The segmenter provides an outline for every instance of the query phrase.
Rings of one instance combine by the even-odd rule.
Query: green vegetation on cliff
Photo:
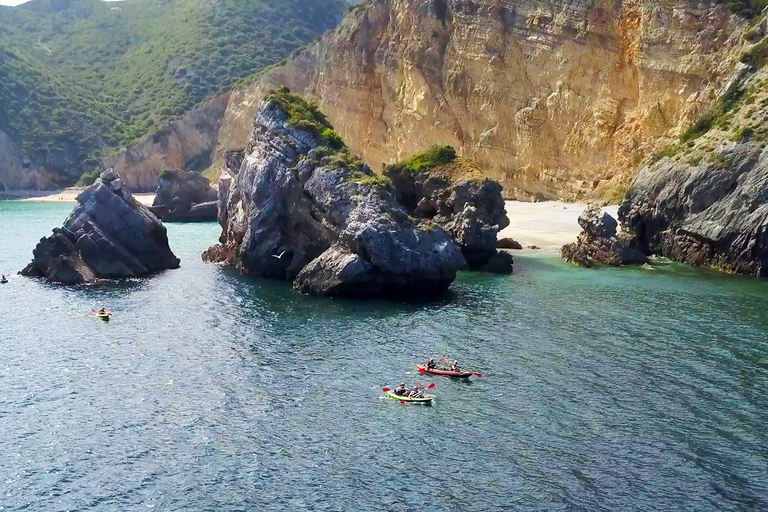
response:
[[[131,143],[183,113],[211,95],[229,88],[237,81],[281,61],[297,49],[338,24],[348,4],[339,0],[300,1],[174,0],[128,0],[113,4],[94,0],[35,0],[17,7],[0,7],[0,127],[36,162],[63,176],[61,183],[71,182],[82,173],[96,167],[102,151]]]
[[[291,92],[289,88],[284,86],[269,92],[265,100],[275,104],[288,115],[288,124],[297,128],[309,131],[316,137],[322,139],[325,144],[333,150],[344,150],[347,146],[342,137],[334,130],[332,125],[321,111],[318,106],[299,95]]]
[[[452,146],[444,145],[434,145],[424,152],[418,153],[403,161],[387,166],[384,171],[385,176],[394,176],[400,174],[415,176],[427,173],[444,178],[450,181],[469,180],[481,181],[486,179],[482,170],[478,168],[474,161],[468,158],[458,157],[456,151]]]

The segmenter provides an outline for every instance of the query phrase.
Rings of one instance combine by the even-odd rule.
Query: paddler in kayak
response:
[[[438,369],[437,368],[437,366],[433,359],[430,359],[426,364],[426,368],[430,370]]]
[[[103,315],[107,314],[107,312],[105,308],[103,306],[98,312],[97,314],[99,315]]]
[[[408,396],[410,398],[424,398],[423,392],[420,390],[418,386],[416,386],[409,391]]]
[[[460,373],[461,371],[461,370],[458,364],[458,361],[454,361],[451,365],[450,367],[450,371],[453,372]]]
[[[394,391],[394,395],[395,394],[399,396],[406,396],[409,392],[410,391],[406,388],[405,383],[401,383]]]
[[[0,283],[4,284],[8,282],[7,278],[6,278],[5,274],[2,274],[2,277],[0,279]]]

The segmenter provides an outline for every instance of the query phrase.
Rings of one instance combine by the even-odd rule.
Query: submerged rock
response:
[[[95,183],[81,192],[77,198],[78,204],[66,220],[62,228],[54,229],[52,236],[42,239],[33,252],[33,261],[20,273],[27,276],[44,278],[49,282],[72,284],[93,282],[100,278],[109,279],[145,276],[165,269],[178,268],[180,261],[169,249],[166,229],[157,218],[145,207],[136,201],[124,187],[117,173],[107,169]]]
[[[579,217],[578,221],[583,230],[577,237],[577,242],[564,245],[561,249],[561,257],[566,261],[588,268],[597,263],[614,266],[637,264],[642,265],[648,261],[646,256],[631,245],[625,236],[617,235],[618,222],[610,215],[601,211],[599,207],[592,206],[583,212]]]
[[[426,219],[444,228],[459,246],[471,269],[512,272],[511,255],[499,256],[496,249],[498,232],[510,224],[506,215],[501,184],[486,177],[471,160],[458,157],[451,146],[433,146],[428,151],[415,155],[408,160],[386,167],[384,174],[393,184],[397,199],[411,215],[421,219]],[[487,265],[492,258],[497,258],[496,264]],[[498,265],[501,260],[509,264]]]
[[[218,209],[217,202],[217,191],[211,187],[207,179],[199,173],[191,171],[187,172],[179,170],[165,170],[158,176],[158,186],[153,204],[150,210],[160,219],[166,221],[216,221]]]
[[[658,255],[691,265],[713,267],[736,273],[758,277],[768,277],[768,148],[762,149],[748,141],[738,143],[729,141],[722,144],[711,157],[697,162],[684,159],[675,160],[664,158],[640,172],[631,191],[618,212],[624,228],[634,242],[646,255]]]
[[[440,292],[445,290],[465,263],[459,248],[441,227],[414,219],[396,202],[391,186],[355,156],[351,155],[320,112],[301,98],[282,88],[263,100],[255,117],[255,128],[236,176],[219,188],[221,210],[219,216],[223,231],[220,243],[204,253],[204,260],[230,264],[251,275],[290,280],[299,291],[320,295],[390,296]]]

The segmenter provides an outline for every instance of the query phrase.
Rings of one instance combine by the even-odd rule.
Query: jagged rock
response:
[[[143,276],[167,269],[178,268],[180,262],[170,250],[165,228],[155,216],[133,198],[125,189],[117,173],[107,169],[95,183],[81,192],[77,198],[78,204],[66,220],[62,229],[54,229],[53,235],[42,239],[33,252],[33,261],[20,273],[32,277],[45,277],[47,281],[65,284],[75,284],[93,282],[101,278],[122,278]]]
[[[228,172],[234,175],[237,175],[244,159],[245,150],[233,150],[225,152],[225,166]]]
[[[577,242],[564,245],[561,249],[561,257],[566,261],[585,267],[590,268],[596,263],[614,266],[648,263],[647,257],[641,252],[631,245],[630,241],[625,235],[617,235],[616,231],[618,224],[614,218],[597,207],[593,206],[583,212],[579,217],[578,221],[583,230],[577,237]]]
[[[470,160],[457,157],[454,149],[448,146],[434,146],[426,152],[413,156],[410,160],[386,167],[384,174],[393,183],[397,199],[412,216],[429,220],[443,227],[459,246],[470,267],[474,269],[494,268],[499,266],[485,267],[490,259],[497,255],[496,245],[498,232],[509,224],[499,183],[483,176],[482,172]]]
[[[303,292],[321,295],[386,296],[445,291],[465,263],[460,250],[443,229],[436,225],[413,221],[397,202],[389,186],[358,159],[347,152],[328,149],[328,141],[316,133],[309,121],[298,127],[290,123],[284,102],[298,102],[312,110],[303,100],[282,90],[263,100],[254,120],[255,127],[241,167],[229,186],[219,186],[220,201],[227,206],[220,215],[223,231],[220,244],[203,253],[204,260],[230,264],[249,274],[293,281],[295,288]],[[331,128],[323,118],[316,117],[322,128]]]
[[[157,217],[165,221],[214,221],[217,217],[217,191],[211,187],[207,179],[197,172],[186,172],[179,170],[161,172],[158,178],[158,186],[151,210]]]
[[[504,249],[523,250],[523,245],[511,238],[502,238],[497,240],[496,247],[500,249]]]
[[[619,214],[624,230],[646,255],[659,255],[691,265],[713,267],[736,273],[758,277],[768,277],[768,149],[761,150],[750,143],[724,142],[710,159],[696,164],[684,159],[676,160],[665,158],[643,170],[637,177],[633,189],[619,209]]]

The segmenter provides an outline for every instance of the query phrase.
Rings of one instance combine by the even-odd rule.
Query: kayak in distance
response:
[[[433,369],[429,369],[424,366],[417,364],[415,365],[420,373],[429,373],[437,375],[447,376],[455,378],[468,378],[473,375],[473,372],[456,372],[445,370]]]

